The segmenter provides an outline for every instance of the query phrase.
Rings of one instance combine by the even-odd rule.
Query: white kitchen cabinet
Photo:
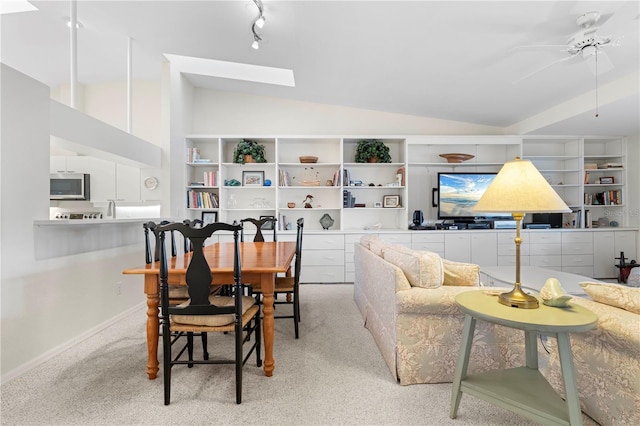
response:
[[[497,235],[495,232],[487,231],[470,231],[471,257],[471,262],[480,265],[497,265],[498,260],[497,241]]]
[[[449,260],[470,263],[471,261],[471,242],[470,235],[468,232],[448,231],[445,234],[445,258]]]
[[[116,192],[115,197],[116,201],[137,202],[141,200],[140,175],[140,169],[135,167],[117,163],[115,164],[116,176]]]

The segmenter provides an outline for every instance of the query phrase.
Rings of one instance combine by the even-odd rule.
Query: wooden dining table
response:
[[[260,283],[263,300],[264,372],[267,377],[272,376],[275,366],[273,353],[274,333],[274,286],[276,273],[287,273],[295,254],[296,243],[292,241],[284,242],[240,242],[240,248],[242,283]],[[146,327],[148,356],[147,371],[149,379],[155,379],[159,368],[157,352],[159,335],[159,300],[160,295],[159,262],[152,263],[124,270],[122,274],[137,274],[144,275],[144,292],[147,298],[147,322]],[[234,242],[218,242],[205,247],[204,253],[213,275],[213,284],[232,284],[234,280],[233,274]],[[190,258],[190,253],[169,258],[169,284],[186,284],[184,279]]]

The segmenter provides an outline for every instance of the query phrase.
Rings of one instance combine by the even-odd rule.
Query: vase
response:
[[[244,157],[244,162],[247,163],[255,163],[255,161],[252,156],[251,154],[246,154]]]
[[[371,157],[366,161],[369,163],[377,163],[379,162],[379,158],[377,157]]]

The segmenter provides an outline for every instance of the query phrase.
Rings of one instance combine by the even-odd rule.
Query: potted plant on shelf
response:
[[[355,162],[360,163],[374,163],[378,162],[383,163],[391,163],[391,158],[388,147],[381,141],[376,139],[367,139],[365,140],[360,140],[357,146],[355,158]]]
[[[267,161],[265,155],[265,147],[254,140],[242,139],[239,142],[234,151],[233,158],[233,162],[238,164],[253,163],[266,163]]]

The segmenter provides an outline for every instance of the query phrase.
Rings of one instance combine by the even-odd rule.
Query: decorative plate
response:
[[[446,159],[448,163],[461,163],[470,159],[474,158],[474,155],[461,153],[448,153],[444,154],[440,154],[439,156]]]
[[[318,159],[318,157],[314,156],[300,156],[299,159],[301,163],[317,163]]]
[[[324,230],[328,230],[334,223],[334,221],[329,214],[325,213],[321,218],[319,221]]]
[[[158,185],[158,179],[154,177],[151,176],[144,179],[144,185],[147,189],[152,190],[156,189]]]

